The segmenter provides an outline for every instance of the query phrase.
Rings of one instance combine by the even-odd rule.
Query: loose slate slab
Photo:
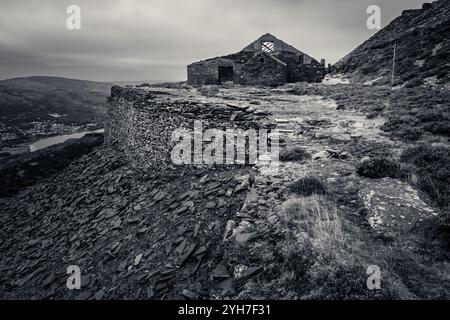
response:
[[[385,178],[378,180],[369,180],[365,182],[365,186],[360,190],[359,195],[365,206],[368,212],[367,220],[373,229],[381,233],[388,233],[392,235],[410,231],[416,224],[436,216],[438,214],[420,198],[419,192],[405,182],[389,178]]]
[[[214,270],[212,274],[212,279],[216,281],[219,280],[223,280],[229,278],[230,276],[224,264],[223,263],[219,263]]]
[[[197,244],[195,243],[190,243],[185,249],[183,255],[179,258],[178,262],[178,266],[182,266],[186,263],[189,258],[194,252],[196,248]]]
[[[182,206],[184,207],[181,207],[177,209],[174,211],[173,212],[174,215],[178,215],[186,211],[189,208],[186,206]]]
[[[142,258],[143,254],[140,254],[136,256],[134,260],[134,264],[135,266],[139,265],[140,262]]]

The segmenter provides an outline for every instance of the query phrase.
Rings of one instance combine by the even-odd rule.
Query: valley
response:
[[[0,155],[5,156],[12,154],[26,152],[26,145],[41,138],[85,131],[92,131],[102,128],[106,109],[106,98],[109,93],[111,84],[52,77],[28,77],[0,81]]]

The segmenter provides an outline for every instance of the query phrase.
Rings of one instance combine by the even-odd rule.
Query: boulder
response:
[[[329,157],[329,153],[326,151],[321,151],[317,153],[312,156],[313,161],[314,160],[327,159]]]
[[[375,230],[381,233],[387,233],[397,235],[401,233],[411,231],[417,224],[434,217],[438,215],[435,211],[420,198],[419,192],[405,182],[389,178],[377,180],[370,180],[363,182],[364,186],[359,192],[359,196],[363,202],[368,213],[367,219],[371,227]]]

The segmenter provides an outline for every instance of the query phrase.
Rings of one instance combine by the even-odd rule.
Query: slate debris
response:
[[[222,262],[217,265],[212,274],[212,279],[215,280],[223,280],[229,278],[230,276],[223,262]]]
[[[178,261],[178,266],[181,267],[184,265],[194,252],[197,245],[196,243],[192,243],[188,245],[187,245],[182,254],[179,258]]]
[[[178,125],[180,118],[192,120],[204,116],[211,117],[223,124],[235,123],[241,127],[275,127],[265,112],[241,105],[212,104],[200,101],[166,101],[155,93],[140,92],[114,87],[111,98],[111,114],[107,124],[106,144],[75,160],[59,173],[25,190],[13,198],[1,202],[0,231],[0,252],[2,256],[0,263],[0,298],[97,299],[168,299],[174,297],[189,299],[210,297],[216,288],[229,293],[234,292],[235,281],[226,268],[228,260],[224,258],[222,268],[214,264],[218,257],[226,256],[231,248],[222,238],[227,222],[234,218],[239,224],[245,216],[238,214],[255,180],[250,167],[183,167],[164,170],[142,171],[149,163],[147,153],[140,146],[145,145],[150,126],[141,126],[130,131],[123,131],[129,124],[126,117],[120,117],[124,101],[133,101],[137,121],[148,119],[153,109],[168,111],[174,123],[160,123],[150,116],[154,125]],[[82,273],[82,290],[70,292],[65,285],[67,265],[78,265]],[[163,170],[166,164],[157,157],[166,155],[159,148],[159,142],[154,142],[155,156],[151,158],[154,163],[161,163]],[[137,138],[124,144],[123,134],[130,134]],[[216,284],[211,287],[211,273]],[[249,211],[246,218],[250,219],[253,212]]]
[[[103,142],[103,134],[89,134],[84,137],[76,140],[69,140],[64,143],[23,155],[19,157],[15,156],[11,156],[2,160],[0,164],[0,177],[2,177],[2,183],[0,183],[0,198],[13,196],[20,190],[32,185],[41,179],[50,177],[63,168],[69,165],[74,160],[90,152],[96,147],[100,146]]]
[[[233,216],[241,208],[246,195],[247,187],[235,193],[234,188],[243,183],[250,168],[245,167],[220,169],[211,172],[208,168],[176,172],[171,176],[146,177],[135,171],[120,148],[102,146],[81,157],[50,179],[43,180],[12,198],[2,201],[0,221],[0,289],[0,298],[72,299],[164,299],[174,296],[190,299],[202,291],[202,297],[208,298],[210,290],[210,276],[215,267],[211,262],[212,256],[223,253],[222,238],[228,216]],[[69,291],[66,286],[68,265],[78,265],[81,270],[83,288],[79,291]]]
[[[250,267],[245,270],[241,276],[235,281],[236,287],[239,287],[243,285],[249,280],[254,277],[255,277],[262,272],[263,272],[263,268],[259,266],[257,267]]]

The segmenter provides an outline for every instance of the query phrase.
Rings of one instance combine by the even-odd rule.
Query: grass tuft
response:
[[[357,168],[357,173],[361,176],[368,178],[376,179],[388,177],[394,178],[398,178],[403,175],[402,170],[400,164],[393,160],[387,158],[381,157],[377,157],[375,158],[371,158],[364,161],[359,164]]]
[[[325,184],[318,178],[314,176],[307,176],[300,179],[289,185],[289,190],[293,193],[297,195],[308,197],[316,194],[319,195],[323,195],[327,193],[327,189]]]
[[[415,183],[420,189],[428,194],[438,205],[442,210],[443,214],[441,218],[441,226],[445,229],[450,232],[450,209],[449,211],[450,202],[450,148],[443,146],[419,145],[421,146],[411,147],[404,151],[400,159],[403,162],[412,166],[412,171],[415,177]]]
[[[281,150],[279,158],[281,162],[296,161],[301,161],[311,159],[311,155],[305,150],[302,148],[296,147],[294,148],[288,148]]]

